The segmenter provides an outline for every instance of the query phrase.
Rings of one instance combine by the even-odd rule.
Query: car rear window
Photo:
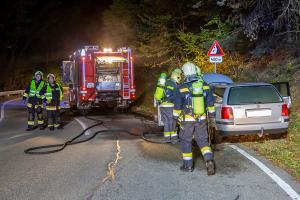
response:
[[[273,86],[265,85],[262,86],[243,86],[235,87],[231,88],[229,93],[228,104],[231,105],[235,105],[254,104],[275,103],[283,102],[281,97]]]

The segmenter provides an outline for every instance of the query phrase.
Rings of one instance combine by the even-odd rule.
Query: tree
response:
[[[280,0],[282,1],[274,0],[228,0],[227,3],[223,0],[221,4],[219,3],[220,7],[225,5],[231,8],[231,14],[229,17],[230,22],[233,24],[242,26],[245,34],[251,41],[255,41],[260,39],[264,39],[267,37],[271,37],[276,41],[279,35],[281,37],[286,36],[288,37],[285,37],[290,44],[296,40],[296,44],[298,45],[299,22],[300,12],[299,14],[300,6],[300,0]]]

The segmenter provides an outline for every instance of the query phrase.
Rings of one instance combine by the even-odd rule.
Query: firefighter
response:
[[[178,137],[176,129],[176,119],[173,118],[173,114],[174,104],[175,98],[174,100],[175,95],[174,94],[178,87],[181,80],[181,73],[182,73],[180,69],[175,69],[171,74],[171,78],[167,78],[167,75],[164,73],[162,73],[159,79],[155,93],[155,97],[156,101],[158,101],[160,105],[160,109],[163,123],[164,123],[164,137],[166,142],[171,142],[174,144],[178,142]]]
[[[193,63],[188,62],[183,65],[182,70],[185,77],[184,82],[179,88],[176,93],[175,104],[175,110],[179,116],[180,113],[179,121],[181,129],[179,135],[182,152],[183,160],[183,165],[179,168],[183,171],[192,172],[194,168],[193,163],[192,143],[192,139],[194,138],[199,147],[204,159],[206,166],[208,175],[212,175],[215,174],[215,165],[213,153],[211,148],[208,143],[207,116],[207,112],[212,122],[215,116],[214,99],[211,90],[207,83],[202,79],[201,72],[200,68],[196,67]]]
[[[48,120],[48,127],[52,132],[55,128],[62,129],[60,115],[60,103],[63,97],[63,90],[60,84],[56,83],[55,79],[55,75],[50,73],[47,77],[48,81],[48,82],[43,88],[40,93],[43,99],[43,101],[46,105],[47,116]]]
[[[23,95],[23,100],[26,105],[26,101],[27,102],[28,114],[28,126],[26,130],[26,131],[30,131],[36,128],[35,123],[35,115],[37,115],[38,125],[42,131],[46,127],[44,126],[43,111],[43,107],[42,100],[40,94],[40,92],[46,83],[43,80],[43,74],[41,71],[37,71],[34,76],[29,85],[27,86]]]

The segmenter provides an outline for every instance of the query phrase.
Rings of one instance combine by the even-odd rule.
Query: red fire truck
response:
[[[135,92],[132,50],[129,48],[121,48],[115,51],[110,48],[104,48],[101,52],[98,46],[84,46],[84,48],[78,50],[73,53],[68,61],[63,61],[62,68],[62,82],[69,85],[69,101],[70,107],[80,111],[89,110],[94,107],[105,106],[114,107],[114,109],[123,108],[128,108],[131,102],[133,102],[135,98]]]

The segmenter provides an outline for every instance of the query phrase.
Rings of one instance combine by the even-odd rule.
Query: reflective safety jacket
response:
[[[164,97],[162,99],[161,107],[174,107],[175,99],[175,94],[176,90],[178,90],[179,85],[172,79],[168,79],[166,82],[164,90]]]
[[[23,100],[27,99],[28,97],[28,106],[30,107],[34,105],[32,104],[40,104],[42,103],[41,99],[40,92],[44,86],[45,84],[46,83],[42,80],[37,82],[35,79],[33,79],[28,86],[27,86],[23,95]]]
[[[206,120],[206,115],[207,111],[210,113],[215,113],[214,100],[213,96],[212,91],[207,83],[202,80],[198,80],[201,84],[194,84],[194,83],[198,81],[188,82],[181,85],[176,92],[175,97],[175,102],[173,115],[179,118],[180,121],[199,121]],[[201,86],[203,88],[193,88],[193,84],[195,85]]]
[[[63,90],[60,84],[56,83],[55,82],[52,86],[50,83],[47,83],[43,88],[40,93],[40,94],[42,97],[44,102],[46,102],[46,110],[56,110],[60,109],[60,103],[63,98]]]

